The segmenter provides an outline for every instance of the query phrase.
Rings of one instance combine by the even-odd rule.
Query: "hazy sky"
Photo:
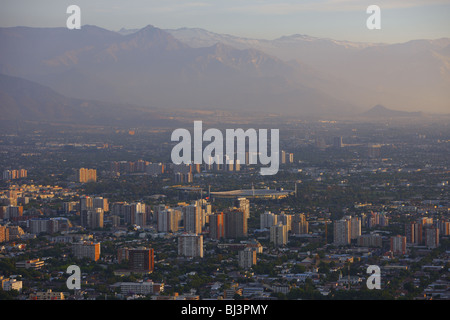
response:
[[[203,28],[213,32],[224,33],[253,38],[273,39],[285,35],[299,34],[345,40],[368,42],[403,42],[414,39],[433,39],[450,36],[450,0],[299,0],[295,1],[257,0],[96,0],[1,0],[0,26],[65,27],[68,16],[65,9],[72,4],[80,5],[82,25],[90,24],[112,30],[118,30],[123,27],[130,29],[143,27],[149,24],[168,29],[187,27]],[[367,30],[366,21],[369,16],[366,12],[366,8],[373,3],[381,8],[381,30]]]

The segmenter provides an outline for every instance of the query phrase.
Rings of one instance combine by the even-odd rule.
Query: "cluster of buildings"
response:
[[[215,172],[219,171],[226,172],[240,172],[243,165],[247,166],[251,164],[256,163],[259,155],[257,152],[251,152],[247,151],[245,154],[245,161],[243,164],[239,159],[231,160],[225,155],[221,160],[217,157],[210,157],[204,164],[184,164],[162,163],[153,163],[145,160],[131,161],[112,161],[110,167],[110,172],[112,176],[119,176],[123,174],[145,174],[153,176],[158,176],[162,174],[172,174],[175,183],[192,183],[195,174],[205,172]],[[280,154],[280,161],[281,165],[294,163],[294,154],[282,150]]]
[[[223,212],[219,212],[215,213],[211,211],[211,205],[208,201],[204,199],[193,201],[191,204],[181,203],[176,207],[170,207],[163,205],[155,206],[154,211],[154,216],[158,232],[176,232],[182,230],[189,233],[198,234],[207,231],[210,237],[218,240],[222,238],[242,238],[247,236],[247,223],[250,213],[250,207],[249,200],[244,198],[239,198],[235,201],[234,206]],[[204,229],[208,223],[209,230]]]
[[[15,220],[19,220],[23,215],[23,206],[11,205],[7,205],[9,206],[4,206],[0,207],[0,218],[3,219],[15,221]]]
[[[120,288],[121,294],[129,296],[137,296],[139,297],[149,295],[154,295],[159,294],[164,291],[164,283],[156,283],[151,280],[145,280],[147,281],[131,282],[120,282],[116,283],[111,286],[113,288]]]
[[[80,168],[78,171],[78,181],[81,183],[96,182],[97,180],[97,170],[95,169],[84,168]]]
[[[423,217],[425,218],[420,218],[415,221],[408,223],[405,226],[407,242],[412,244],[419,245],[424,245],[430,248],[435,248],[439,246],[439,238],[440,234],[447,237],[450,233],[450,222],[446,219],[434,220],[431,218]]]
[[[270,242],[276,247],[283,246],[287,244],[289,234],[296,235],[304,235],[309,233],[309,223],[306,219],[305,215],[301,213],[292,215],[283,213],[279,214],[275,214],[271,212],[265,212],[260,215],[260,230],[269,230],[270,238]]]
[[[12,180],[27,178],[27,175],[28,173],[26,169],[14,169],[10,170],[4,170],[2,176],[3,180],[7,181]]]
[[[23,282],[14,278],[6,278],[1,275],[0,274],[1,289],[4,291],[8,292],[12,290],[15,290],[20,293],[22,290],[23,286]]]
[[[450,222],[444,218],[436,220],[426,217],[422,217],[405,224],[405,231],[403,235],[390,236],[390,251],[394,254],[402,255],[407,253],[407,246],[424,246],[431,249],[439,246],[440,233],[443,237],[450,235]],[[354,239],[358,246],[367,247],[382,247],[382,236],[375,232],[368,234],[361,234],[361,226],[364,218],[353,216],[345,216],[341,219],[333,222],[334,240],[334,244],[340,246],[350,245]],[[376,214],[375,218],[373,212],[369,220],[368,227],[379,226],[386,226],[387,216]],[[382,217],[382,223],[378,222],[379,215]],[[376,222],[373,222],[374,218]]]
[[[259,228],[249,229],[250,203],[248,198],[235,196],[230,207],[215,212],[209,199],[202,199],[189,202],[179,202],[175,205],[160,204],[151,206],[141,202],[110,202],[104,197],[83,195],[76,201],[65,201],[57,212],[68,217],[49,216],[43,211],[37,216],[24,212],[23,207],[11,205],[0,207],[5,224],[0,227],[0,242],[23,239],[27,232],[33,235],[46,234],[51,243],[66,243],[74,258],[105,263],[126,263],[126,270],[115,270],[115,275],[128,275],[132,273],[151,274],[155,267],[155,250],[148,247],[147,235],[164,239],[170,239],[177,257],[178,262],[207,257],[212,246],[221,252],[234,252],[238,268],[251,272],[252,267],[259,264],[263,246],[253,238],[264,241],[270,256],[279,257],[286,250],[299,253],[290,241],[294,237],[294,246],[320,240],[327,239],[327,228],[329,220],[321,220],[313,216],[286,210],[278,214],[267,211],[251,216],[258,219]],[[403,225],[405,233],[383,235],[372,229],[389,227],[393,215],[382,210],[372,212],[369,207],[366,213],[348,215],[332,221],[333,243],[336,253],[331,259],[342,264],[354,258],[340,252],[356,250],[359,259],[368,258],[374,251],[382,257],[387,244],[391,253],[396,256],[405,256],[412,247],[429,249],[438,248],[440,237],[449,235],[450,225],[445,218],[418,217]],[[291,263],[309,267],[308,272],[293,273],[290,266],[277,270],[277,279],[283,283],[278,286],[270,282],[272,292],[287,293],[291,287],[285,283],[295,281],[301,283],[310,278],[318,283],[317,256],[309,254],[302,260]],[[144,296],[162,293],[166,284],[145,280],[136,282],[125,281],[115,283],[112,287],[117,289],[124,295]],[[115,246],[117,261],[102,252],[101,247],[103,239],[120,239],[115,235],[120,229],[126,237],[136,229],[145,246],[137,246],[127,238],[122,238],[121,245]],[[227,289],[226,296],[261,296],[268,293],[263,287]],[[65,299],[58,291],[35,292],[29,299]],[[334,282],[343,288],[350,283],[355,288],[363,278],[340,277]],[[17,262],[16,267],[39,269],[43,267],[43,261],[38,260]],[[7,278],[4,282],[4,288],[20,288],[19,280]],[[86,236],[75,232],[89,228],[96,236]],[[16,190],[7,196],[18,199],[25,192]],[[62,194],[63,190],[47,189],[42,194]],[[80,219],[74,225],[69,219],[69,215]],[[113,228],[108,232],[102,230],[107,226]],[[371,232],[363,234],[367,228]],[[129,241],[131,245],[124,244]]]
[[[27,221],[29,233],[36,235],[38,235],[42,233],[46,233],[50,234],[57,233],[65,231],[69,231],[73,226],[69,219],[62,217],[48,218],[50,217],[42,217],[40,218],[33,218]]]
[[[0,225],[0,243],[1,243],[18,240],[25,234],[24,230],[19,226],[9,225]]]
[[[4,206],[22,206],[28,204],[32,200],[38,200],[43,201],[50,200],[54,198],[66,198],[78,195],[76,192],[58,186],[42,185],[34,185],[30,184],[18,185],[13,184],[7,189],[0,191],[0,203],[4,205],[1,211],[0,209],[0,214],[5,211]]]
[[[100,242],[86,241],[78,241],[80,242],[76,242],[72,243],[72,252],[75,258],[80,259],[86,258],[92,261],[96,261],[99,260],[101,251],[101,246]]]
[[[337,149],[342,148],[348,146],[352,146],[354,145],[344,144],[342,136],[336,136],[332,138],[331,144],[327,144],[324,138],[320,137],[317,137],[314,141],[314,146],[317,148],[321,149],[332,148]],[[368,158],[378,158],[382,155],[381,154],[382,145],[377,143],[368,143],[365,147],[365,153]]]

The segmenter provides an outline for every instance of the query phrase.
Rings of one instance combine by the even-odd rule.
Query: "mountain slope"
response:
[[[123,35],[106,31],[107,37],[97,43],[88,40],[74,43],[52,51],[49,47],[38,59],[30,60],[30,73],[20,67],[22,60],[27,58],[25,52],[19,59],[9,56],[0,56],[0,63],[9,74],[26,78],[48,86],[68,97],[100,100],[105,101],[168,108],[216,108],[236,110],[255,110],[294,113],[301,115],[324,113],[329,114],[339,114],[355,110],[351,105],[326,93],[314,84],[323,82],[311,69],[298,63],[288,63],[253,48],[242,50],[220,43],[207,47],[193,48],[178,40],[167,32],[150,25],[134,33]],[[6,39],[6,44],[16,48],[20,47],[31,53],[26,40],[22,42],[5,37],[5,29],[0,29],[0,39]],[[70,39],[71,34],[52,30],[48,35],[56,46],[62,34]],[[27,30],[6,30],[18,34],[31,32]],[[92,27],[80,34],[90,34]],[[95,34],[91,36],[86,39],[95,39]],[[100,31],[95,29],[96,35]]]
[[[87,25],[80,30],[69,30],[66,28],[40,28],[22,27],[0,28],[0,41],[1,45],[0,64],[0,73],[9,74],[22,77],[45,72],[46,67],[42,62],[48,59],[71,52],[76,52],[88,50],[94,46],[100,46],[115,40],[121,37],[119,34],[94,26]]]
[[[366,112],[362,113],[362,116],[373,118],[387,118],[408,117],[419,117],[423,115],[423,113],[421,112],[408,112],[396,110],[389,109],[382,105],[377,105],[372,108]]]
[[[145,125],[156,126],[166,125],[171,126],[178,126],[179,123],[160,116],[157,110],[140,109],[129,105],[122,105],[86,100],[68,98],[45,86],[23,79],[0,74],[0,120],[15,121],[31,121],[62,122],[77,123],[81,125],[91,124],[100,125],[129,126]]]
[[[241,49],[256,48],[286,61],[291,60],[298,60],[308,65],[324,78],[330,77],[335,80],[329,85],[320,82],[317,86],[326,92],[339,98],[367,108],[373,105],[375,101],[406,111],[423,110],[445,113],[450,109],[450,39],[446,38],[433,40],[416,40],[398,44],[357,43],[348,41],[338,41],[331,39],[317,38],[299,34],[271,40],[251,39],[219,34],[200,29],[181,28],[174,30],[168,30],[174,37],[187,44],[197,47],[206,46],[219,41]],[[342,86],[338,85],[341,81]]]
[[[0,116],[2,119],[21,120],[56,120],[54,119],[67,120],[78,116],[76,105],[69,99],[44,86],[19,78],[0,75]]]

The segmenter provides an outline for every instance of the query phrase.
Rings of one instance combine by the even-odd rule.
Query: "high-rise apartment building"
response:
[[[6,181],[8,180],[12,180],[12,175],[10,170],[4,170],[2,174],[2,179]]]
[[[270,227],[278,224],[277,215],[269,211],[260,214],[260,229],[269,229]]]
[[[124,223],[128,225],[132,225],[136,224],[137,218],[139,215],[139,213],[145,213],[146,211],[146,206],[144,203],[138,202],[134,202],[136,203],[127,204],[129,203],[124,203],[121,209],[123,213],[124,221]]]
[[[79,202],[74,201],[70,201],[68,202],[64,202],[63,205],[63,210],[65,214],[68,214],[73,212],[77,210],[79,203]]]
[[[104,213],[102,209],[98,208],[98,209],[85,210],[81,211],[80,216],[81,220],[80,220],[82,228],[83,227],[92,229],[103,228],[104,226]]]
[[[147,226],[147,222],[148,216],[147,212],[136,212],[135,215],[135,222],[134,224],[138,226],[143,227]]]
[[[361,219],[358,217],[352,217],[350,218],[351,224],[351,239],[357,239],[361,234]]]
[[[97,181],[97,173],[96,169],[94,169],[80,168],[78,172],[78,179],[80,183],[95,182]]]
[[[90,210],[94,209],[94,205],[93,198],[88,196],[84,196],[80,198],[80,212],[84,210]]]
[[[6,207],[6,212],[5,214],[8,220],[9,219],[13,220],[16,218],[22,217],[23,215],[23,206],[15,206],[11,205]]]
[[[294,154],[292,153],[290,153],[288,154],[289,158],[289,163],[293,163],[294,161]]]
[[[119,264],[125,261],[128,261],[129,259],[129,250],[131,250],[127,247],[124,247],[117,249],[117,260]]]
[[[430,226],[425,229],[425,245],[429,248],[437,248],[439,245],[439,228],[437,228],[434,226]]]
[[[440,219],[438,223],[439,230],[439,234],[443,236],[447,236],[450,235],[450,222],[445,219]]]
[[[202,232],[202,208],[196,204],[193,204],[186,206],[183,208],[184,212],[184,230],[189,233],[191,233],[198,234]]]
[[[295,214],[292,219],[291,226],[291,230],[293,234],[298,234],[296,235],[304,234],[308,234],[309,232],[309,224],[304,214]]]
[[[157,228],[158,232],[176,232],[179,230],[181,219],[182,221],[182,213],[181,211],[176,209],[168,208],[169,209],[162,210],[158,212],[157,217]]]
[[[234,206],[243,211],[246,218],[247,219],[249,219],[250,215],[250,203],[249,199],[241,197],[242,198],[237,198],[234,202]]]
[[[9,232],[8,227],[0,225],[0,243],[7,242],[9,241]]]
[[[257,261],[256,255],[257,255],[256,251],[251,248],[248,247],[243,250],[239,251],[238,256],[238,261],[239,267],[246,269],[248,269],[255,265]]]
[[[221,212],[220,213],[216,213],[210,216],[209,219],[209,232],[210,238],[220,240],[221,238],[225,238],[225,225],[224,214],[225,213]]]
[[[28,220],[30,233],[34,234],[47,233],[55,233],[63,231],[68,231],[72,226],[71,222],[66,218],[60,217],[55,218],[42,218],[32,219]]]
[[[195,234],[183,234],[178,237],[178,255],[192,258],[197,257],[203,258],[203,236]]]
[[[379,225],[382,227],[387,227],[389,224],[389,218],[385,212],[381,212],[383,213],[379,213]]]
[[[415,222],[410,222],[412,223],[407,223],[405,226],[405,234],[407,238],[407,242],[413,244],[419,245],[423,243],[423,227],[421,223]]]
[[[101,197],[95,197],[93,200],[93,208],[96,209],[100,208],[101,209],[105,212],[109,212],[109,206],[108,199]]]
[[[152,272],[154,269],[154,250],[150,248],[141,247],[141,248],[130,249],[128,252],[129,262],[129,269],[136,272]]]
[[[27,170],[25,169],[17,169],[19,170],[14,169],[12,170],[4,170],[2,176],[3,180],[13,180],[17,179],[26,178],[27,176]]]
[[[288,231],[291,231],[292,227],[292,215],[282,214],[281,214],[277,216],[277,222],[282,224],[286,226]]]
[[[247,220],[244,212],[238,209],[230,209],[224,212],[225,220],[225,237],[228,239],[236,239],[240,238],[247,237]]]
[[[29,225],[29,231],[31,234],[35,234],[37,235],[43,233],[53,233],[58,231],[56,226],[53,224],[51,219],[47,218],[42,218],[40,219],[31,219],[28,221]]]
[[[288,229],[287,225],[285,225],[279,222],[278,225],[277,225],[270,227],[270,242],[272,243],[277,247],[286,245],[288,241]]]
[[[347,245],[351,243],[351,219],[342,219],[340,220],[334,221],[334,244],[339,245]]]
[[[357,237],[357,245],[363,247],[382,247],[382,237],[378,234],[364,234],[366,235],[361,235]]]
[[[406,241],[406,236],[396,235],[398,236],[391,237],[390,242],[390,251],[395,255],[402,255],[406,254],[406,245],[407,239]]]
[[[73,255],[78,259],[80,259],[87,258],[91,260],[96,261],[100,258],[100,252],[101,248],[99,242],[96,243],[92,242],[82,241],[77,243],[73,243],[72,248]]]
[[[126,202],[115,202],[111,204],[110,209],[110,214],[113,215],[121,217],[124,217],[125,210],[125,206],[129,204]]]
[[[423,218],[417,219],[417,220],[418,223],[423,224],[421,225],[425,228],[433,225],[433,218],[425,217],[421,217]]]
[[[210,203],[207,200],[203,199],[202,199],[192,202],[192,204],[201,208],[201,213],[200,217],[201,221],[201,227],[204,228],[206,224],[209,220],[209,215],[213,214],[212,213],[212,207]]]

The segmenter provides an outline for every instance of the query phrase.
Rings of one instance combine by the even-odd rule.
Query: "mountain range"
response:
[[[269,112],[302,116],[315,115],[349,115],[362,112],[377,104],[389,105],[395,109],[406,111],[448,112],[450,108],[450,39],[412,41],[407,43],[390,45],[386,44],[355,43],[297,35],[271,40],[248,39],[214,33],[200,29],[163,30],[150,25],[138,30],[122,30],[115,32],[93,26],[84,26],[79,30],[69,30],[65,28],[34,28],[24,27],[0,28],[0,64],[1,82],[5,83],[6,77],[21,78],[42,86],[43,91],[50,90],[61,97],[50,101],[46,105],[79,105],[79,101],[103,101],[94,103],[100,111],[107,104],[144,107],[132,109],[141,111],[147,108],[244,110],[248,112]],[[5,93],[0,96],[3,111],[14,100]],[[5,111],[12,116],[14,111]]]
[[[182,28],[167,31],[181,41],[195,47],[203,47],[219,42],[241,49],[255,48],[285,61],[296,61],[309,66],[314,69],[316,75],[320,74],[322,79],[326,78],[335,80],[327,84],[321,83],[317,85],[327,93],[361,107],[367,108],[377,103],[391,106],[396,109],[407,111],[415,111],[424,110],[435,112],[448,113],[450,109],[450,38],[431,40],[415,40],[403,43],[394,44],[374,43],[363,43],[313,37],[300,34],[291,35],[272,40],[251,39],[214,33],[206,30],[195,28]]]

